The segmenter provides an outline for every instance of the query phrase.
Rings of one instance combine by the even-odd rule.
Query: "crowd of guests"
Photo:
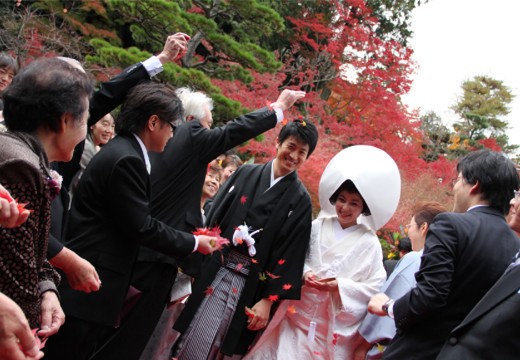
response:
[[[166,63],[183,57],[190,36],[179,33],[169,36],[161,53],[130,67],[95,90],[80,63],[68,58],[38,58],[20,70],[11,56],[0,54],[0,87],[3,128],[0,141],[0,359],[49,359],[240,359],[509,359],[520,351],[515,319],[518,314],[520,227],[519,175],[512,162],[501,154],[487,150],[471,152],[459,161],[453,189],[454,209],[450,213],[439,203],[420,201],[413,207],[407,233],[411,250],[403,239],[401,259],[386,270],[376,232],[394,215],[400,196],[400,173],[393,159],[381,149],[360,145],[345,149],[332,158],[321,176],[319,190],[320,214],[313,220],[311,198],[296,173],[318,146],[318,131],[310,119],[298,119],[281,124],[275,144],[276,156],[265,164],[245,164],[233,148],[278,125],[289,108],[306,95],[303,91],[283,90],[272,104],[213,128],[213,100],[204,93],[187,87],[177,88],[151,80]],[[116,119],[110,114],[120,105]]]

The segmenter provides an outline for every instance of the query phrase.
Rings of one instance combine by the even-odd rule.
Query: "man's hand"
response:
[[[387,314],[384,310],[383,312],[382,306],[390,299],[386,294],[382,293],[378,293],[371,298],[368,304],[368,312],[379,316],[386,316]]]
[[[0,227],[13,228],[19,226],[25,222],[30,214],[30,210],[24,210],[20,212],[18,206],[17,202],[13,199],[8,191],[0,184]]]
[[[272,301],[266,299],[262,299],[251,308],[251,312],[255,315],[253,317],[249,318],[248,323],[248,329],[252,331],[257,331],[262,329],[266,327],[269,321],[270,310],[272,305]]]
[[[288,109],[292,106],[293,106],[296,101],[304,97],[306,93],[303,91],[298,91],[285,89],[281,93],[278,98],[276,102],[271,105],[274,107],[280,108],[283,112],[284,111]]]
[[[59,329],[65,320],[65,315],[62,309],[60,304],[56,293],[52,291],[47,291],[42,294],[41,304],[40,325],[41,330],[37,334],[43,337],[47,337],[53,335],[58,332]]]
[[[197,235],[198,240],[198,244],[197,251],[203,254],[204,255],[210,254],[217,250],[221,250],[218,244],[218,240],[217,238],[213,236],[201,235]]]
[[[69,249],[64,247],[56,256],[49,260],[53,266],[62,270],[65,272],[67,279],[71,287],[75,290],[81,291],[88,293],[100,290],[101,282],[97,273],[93,265]]]
[[[162,64],[175,61],[183,56],[187,50],[188,44],[189,39],[190,41],[190,36],[186,34],[182,33],[176,33],[167,37],[163,50],[157,57]]]
[[[38,347],[34,336],[31,331],[27,320],[21,308],[13,301],[8,297],[0,293],[0,359],[7,360],[24,360],[41,359],[43,354]]]

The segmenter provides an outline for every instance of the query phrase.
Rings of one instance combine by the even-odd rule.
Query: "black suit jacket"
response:
[[[241,116],[222,127],[211,129],[203,128],[197,120],[178,126],[163,153],[150,153],[152,168],[151,178],[152,186],[152,216],[177,229],[191,232],[197,227],[203,227],[200,205],[201,194],[208,163],[227,150],[274,127],[277,123],[275,111],[264,108],[257,111]],[[142,352],[160,317],[169,298],[169,291],[176,277],[177,264],[155,251],[141,247],[138,261],[131,284],[144,291],[141,298],[118,331],[92,358],[92,360],[125,359],[139,359]],[[203,256],[195,252],[185,259],[180,259],[179,264],[183,271],[193,276],[198,276]]]
[[[383,355],[385,359],[435,359],[450,332],[457,326],[504,272],[520,245],[519,241],[507,224],[504,217],[498,210],[488,207],[477,207],[466,213],[444,213],[437,216],[431,225],[427,236],[420,269],[416,275],[417,286],[394,303],[394,311],[397,333]]]
[[[93,264],[97,270],[102,282],[102,287],[98,292],[87,294],[73,290],[63,281],[60,290],[65,313],[90,322],[113,325],[121,309],[128,290],[136,256],[140,245],[148,246],[171,256],[185,256],[193,251],[195,244],[194,235],[174,230],[151,216],[150,207],[150,183],[141,148],[133,135],[118,135],[100,150],[86,168],[75,194],[66,231],[65,245]]]
[[[127,68],[107,82],[101,83],[99,90],[95,91],[90,100],[88,126],[91,126],[122,103],[129,89],[142,81],[150,79],[149,74],[141,63],[137,63]],[[61,242],[66,221],[66,214],[69,203],[68,191],[71,180],[80,168],[80,162],[84,147],[84,141],[79,144],[75,148],[72,160],[69,162],[52,162],[51,167],[63,176],[62,190],[59,196],[53,200],[51,209],[52,219],[51,230],[47,258],[51,259],[55,256],[62,250],[63,246]]]
[[[498,360],[518,358],[520,353],[520,326],[518,322],[520,318],[520,266],[516,265],[506,272],[465,318],[450,334],[437,359],[442,360],[477,359],[487,360],[494,359]]]
[[[195,228],[203,226],[200,205],[200,200],[208,164],[219,155],[236,146],[274,127],[277,123],[275,111],[264,108],[239,117],[229,122],[225,126],[209,129],[202,127],[198,121],[189,122],[177,128],[172,139],[168,143],[164,152],[150,154],[152,169],[151,177],[152,185],[152,213],[154,217],[177,229],[192,232]],[[171,263],[171,260],[151,250],[142,248],[139,257],[139,261],[164,262]],[[193,276],[198,276],[199,268],[199,261],[183,262],[182,267],[185,272]]]

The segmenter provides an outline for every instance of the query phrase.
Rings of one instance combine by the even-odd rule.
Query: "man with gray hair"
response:
[[[214,106],[213,104],[213,100],[203,92],[193,90],[187,87],[183,87],[176,90],[176,94],[181,100],[183,105],[186,121],[198,120],[200,122],[201,126],[208,129],[212,127],[213,123],[212,111]]]

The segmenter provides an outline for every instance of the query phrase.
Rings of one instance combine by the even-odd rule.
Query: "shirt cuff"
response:
[[[393,310],[395,302],[396,301],[392,300],[389,305],[388,308],[388,316],[392,319],[394,319],[394,312]]]
[[[284,117],[283,110],[277,107],[274,107],[274,102],[271,106],[275,112],[276,114],[277,119],[277,123],[280,123],[283,119]]]
[[[198,236],[194,235],[195,242],[195,246],[192,252],[196,252],[197,250],[199,241],[198,240]]]
[[[49,280],[43,280],[38,283],[38,290],[41,296],[44,292],[51,291],[55,292],[58,296],[59,299],[59,293],[57,289],[56,285],[53,281]]]
[[[148,73],[150,77],[152,77],[158,74],[163,71],[163,67],[161,62],[160,61],[156,56],[153,56],[148,59],[142,62],[142,64],[145,69]]]

